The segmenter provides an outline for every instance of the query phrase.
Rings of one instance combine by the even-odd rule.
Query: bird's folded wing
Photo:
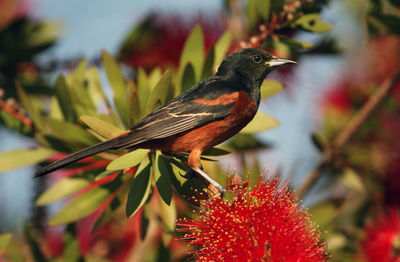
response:
[[[229,114],[233,106],[233,103],[225,105],[205,105],[192,102],[184,102],[176,100],[154,111],[143,119],[136,125],[132,128],[130,133],[119,137],[118,146],[120,148],[124,148],[129,147],[155,139],[160,139],[175,135],[223,118]]]

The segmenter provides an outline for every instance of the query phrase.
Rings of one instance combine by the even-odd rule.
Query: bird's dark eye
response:
[[[261,56],[257,55],[255,56],[253,56],[253,61],[257,63],[260,63],[262,59]]]

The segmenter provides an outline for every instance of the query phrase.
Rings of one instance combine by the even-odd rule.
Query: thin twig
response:
[[[4,94],[4,90],[0,88],[0,110],[3,110],[9,114],[14,118],[19,121],[25,126],[32,128],[33,124],[32,120],[21,112],[19,104],[12,98],[10,98],[5,101],[2,99]]]
[[[347,144],[350,139],[371,113],[395,85],[400,78],[400,71],[398,71],[393,77],[383,82],[365,103],[359,111],[354,115],[350,121],[342,130],[333,141],[330,145],[324,148],[323,153],[323,158],[316,168],[312,170],[308,177],[301,187],[297,190],[297,194],[299,198],[303,198],[307,194],[311,188],[318,180],[321,177],[324,167],[331,162],[338,153],[339,153],[343,146]]]

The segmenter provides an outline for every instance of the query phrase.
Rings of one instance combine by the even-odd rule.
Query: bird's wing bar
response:
[[[117,148],[124,148],[131,147],[135,145],[155,139],[160,139],[184,132],[222,118],[228,115],[233,107],[233,103],[226,105],[215,105],[211,106],[207,105],[197,104],[193,102],[179,103],[182,101],[174,101],[169,104],[156,110],[142,120],[135,126],[131,130],[131,132],[118,138]]]

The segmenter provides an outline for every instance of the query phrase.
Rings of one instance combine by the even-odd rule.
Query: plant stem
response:
[[[365,121],[371,113],[395,85],[400,78],[400,71],[397,71],[393,77],[383,82],[364,104],[360,110],[356,113],[345,127],[341,131],[333,141],[330,145],[326,146],[323,151],[323,157],[320,163],[312,170],[307,178],[301,187],[297,190],[297,194],[299,198],[303,198],[307,194],[311,188],[318,180],[321,177],[324,167],[331,162],[334,158],[340,151],[344,145],[346,145],[351,138],[358,129]]]

